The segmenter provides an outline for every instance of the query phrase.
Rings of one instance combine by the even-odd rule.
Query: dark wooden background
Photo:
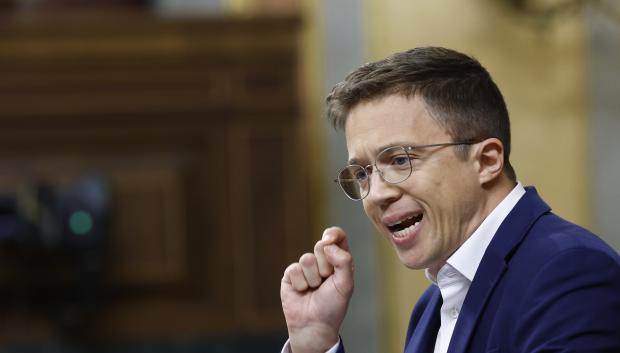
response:
[[[88,324],[89,336],[113,340],[132,340],[151,337],[189,337],[286,332],[279,301],[279,284],[285,265],[311,246],[309,196],[310,183],[304,163],[298,95],[298,30],[301,22],[296,18],[165,20],[142,14],[61,16],[40,18],[1,18],[0,23],[0,193],[11,193],[26,180],[43,180],[60,187],[87,173],[97,173],[110,182],[113,202],[113,225],[107,242],[103,308]],[[49,316],[3,304],[0,316],[0,342],[50,338],[56,334]],[[9,266],[1,266],[0,285],[5,293],[15,286],[20,274]]]

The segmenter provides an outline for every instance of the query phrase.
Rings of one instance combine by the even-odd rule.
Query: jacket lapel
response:
[[[549,206],[540,198],[534,187],[527,187],[526,192],[503,222],[486,250],[466,297],[457,321],[447,353],[457,353],[466,352],[470,340],[476,324],[489,298],[508,266],[508,259],[536,220],[550,210]]]
[[[433,294],[426,307],[415,328],[410,328],[413,330],[406,346],[405,353],[433,353],[435,343],[440,324],[440,311],[442,303],[442,299],[438,288]]]

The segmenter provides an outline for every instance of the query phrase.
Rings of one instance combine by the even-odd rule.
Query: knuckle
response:
[[[287,267],[284,272],[286,274],[290,274],[294,267],[298,265],[297,263],[293,263],[288,266]]]
[[[314,264],[316,260],[314,255],[310,253],[306,253],[301,256],[299,262],[301,265],[306,267],[311,266]]]
[[[302,272],[301,267],[299,263],[294,263],[289,266],[285,272],[290,276],[288,277],[294,277],[299,276]]]

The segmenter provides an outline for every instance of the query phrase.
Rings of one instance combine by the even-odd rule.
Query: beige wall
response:
[[[512,119],[513,148],[512,159],[520,181],[527,185],[536,185],[538,190],[557,213],[579,224],[590,226],[588,183],[588,132],[587,127],[588,103],[585,98],[588,84],[585,77],[586,59],[584,30],[580,18],[571,18],[546,29],[534,26],[533,22],[512,13],[498,4],[483,0],[467,1],[453,0],[435,1],[367,0],[366,5],[366,20],[371,60],[382,58],[394,52],[418,46],[437,45],[453,48],[474,55],[489,70],[504,93]],[[385,352],[397,352],[401,350],[411,307],[428,284],[421,271],[409,271],[400,264],[386,244],[379,244],[382,261],[384,319]]]

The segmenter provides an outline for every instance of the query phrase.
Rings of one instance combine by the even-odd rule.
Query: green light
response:
[[[69,221],[69,227],[72,232],[77,235],[84,235],[90,232],[92,228],[93,224],[93,220],[91,215],[85,211],[76,211],[71,214]]]

